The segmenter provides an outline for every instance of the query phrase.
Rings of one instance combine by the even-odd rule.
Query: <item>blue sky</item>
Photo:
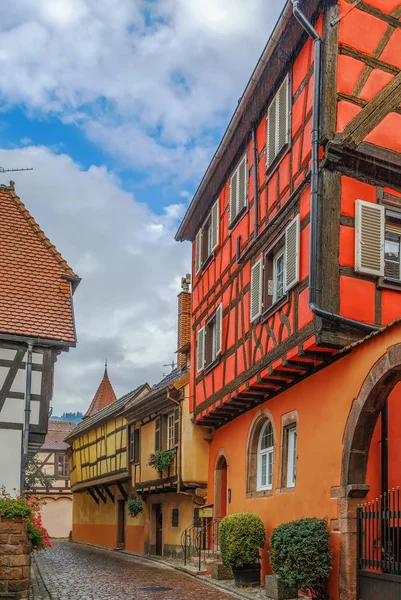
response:
[[[118,396],[146,381],[152,384],[163,375],[163,364],[173,360],[176,343],[176,300],[181,276],[190,270],[190,245],[174,243],[174,233],[221,137],[283,5],[283,0],[231,0],[84,0],[5,0],[0,27],[2,38],[0,53],[0,166],[33,166],[35,171],[2,176],[2,183],[14,178],[17,192],[54,244],[83,279],[75,298],[79,346],[57,362],[54,402],[55,412],[86,409],[102,376],[104,357],[108,356],[110,377]]]

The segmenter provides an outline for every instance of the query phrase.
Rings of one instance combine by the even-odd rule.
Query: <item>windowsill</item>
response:
[[[272,488],[267,490],[262,490],[251,492],[247,492],[246,495],[246,499],[259,498],[266,498],[271,497],[273,496],[273,492]]]
[[[388,289],[397,291],[401,291],[401,280],[390,279],[385,277],[380,277],[377,282],[378,288],[384,289]]]
[[[287,292],[286,294],[264,312],[261,316],[261,321],[262,323],[266,321],[271,315],[287,303],[289,299],[289,295]]]
[[[235,227],[238,223],[248,211],[249,209],[248,203],[247,203],[236,216],[233,220],[233,221],[229,224],[228,229],[230,233]]]
[[[288,487],[282,487],[279,491],[279,493],[285,493],[290,494],[295,492],[296,488],[295,484],[294,486]]]
[[[221,354],[219,354],[215,359],[204,368],[203,373],[205,375],[209,373],[215,366],[220,363],[221,358]]]
[[[290,146],[289,142],[287,142],[278,153],[271,164],[266,170],[266,182],[271,178],[276,171],[278,169],[279,165],[285,156],[290,150]]]

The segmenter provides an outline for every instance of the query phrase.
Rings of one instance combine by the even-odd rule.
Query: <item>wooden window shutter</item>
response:
[[[156,419],[155,424],[155,450],[156,452],[161,450],[162,448],[162,419],[159,415]]]
[[[219,198],[214,204],[212,208],[211,215],[212,241],[211,248],[213,251],[219,244],[219,220],[220,216],[219,211]]]
[[[250,318],[251,322],[258,318],[262,313],[262,299],[263,277],[263,259],[259,259],[253,266],[251,270],[250,302]]]
[[[238,196],[237,203],[237,214],[245,207],[247,203],[248,191],[248,174],[247,155],[245,154],[238,167],[238,185],[237,192]]]
[[[271,165],[276,155],[276,113],[277,101],[276,96],[271,103],[268,109],[267,124],[267,168]]]
[[[277,154],[288,141],[288,137],[289,109],[288,105],[289,91],[289,80],[287,76],[281,86],[277,95],[277,123],[278,133],[277,138],[278,144],[276,150]]]
[[[371,274],[379,276],[384,276],[384,250],[385,228],[385,207],[381,205],[377,205],[361,200],[356,200],[355,241],[355,270],[358,272]]]
[[[229,222],[231,223],[235,218],[237,214],[237,205],[238,183],[238,174],[237,169],[232,176],[230,180],[230,186],[229,209]]]
[[[200,229],[197,234],[196,236],[195,257],[195,273],[198,273],[201,267],[202,251],[202,229]]]
[[[140,459],[140,429],[135,429],[134,432],[134,461],[139,463]]]
[[[178,445],[179,441],[179,413],[180,415],[179,407],[174,408],[174,445]]]
[[[197,371],[198,373],[204,369],[205,361],[205,344],[206,330],[204,326],[198,331],[197,342]]]
[[[217,309],[216,312],[216,333],[215,337],[216,345],[215,352],[216,358],[222,351],[222,317],[223,311],[222,304],[220,304]]]
[[[133,461],[135,457],[134,437],[134,432],[135,430],[131,428],[129,432],[130,442],[130,460]]]
[[[289,290],[297,284],[299,280],[299,248],[300,226],[300,222],[299,215],[297,215],[286,228],[285,235],[285,291]]]

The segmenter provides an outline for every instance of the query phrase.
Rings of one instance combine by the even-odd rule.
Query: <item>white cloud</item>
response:
[[[85,409],[93,396],[103,372],[103,360],[107,355],[109,363],[109,373],[117,394],[122,394],[148,379],[152,384],[162,376],[164,363],[171,362],[176,348],[176,296],[180,291],[179,280],[189,269],[189,246],[177,244],[173,238],[181,212],[181,205],[168,206],[163,216],[154,214],[143,204],[136,202],[133,195],[122,190],[116,178],[103,167],[92,167],[84,171],[66,155],[57,155],[43,147],[32,146],[18,150],[0,150],[0,164],[29,164],[35,168],[32,172],[15,173],[16,191],[48,236],[76,272],[83,278],[75,296],[75,305],[79,347],[59,357],[56,367],[56,381],[54,403],[56,413],[68,409]],[[3,183],[8,182],[3,174]]]
[[[228,3],[223,0],[55,0],[5,0],[0,27],[2,42],[0,50],[0,97],[7,103],[24,103],[28,109],[58,114],[63,121],[81,124],[88,136],[135,170],[160,170],[160,176],[172,175],[181,180],[200,177],[215,145],[208,136],[213,128],[224,126],[239,97],[283,5],[285,0],[232,0]]]

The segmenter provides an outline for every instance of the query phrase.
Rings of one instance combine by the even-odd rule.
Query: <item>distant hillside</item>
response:
[[[79,423],[82,419],[83,417],[83,413],[79,412],[73,412],[75,413],[68,412],[64,413],[60,416],[52,416],[49,420],[56,421],[66,421]]]

